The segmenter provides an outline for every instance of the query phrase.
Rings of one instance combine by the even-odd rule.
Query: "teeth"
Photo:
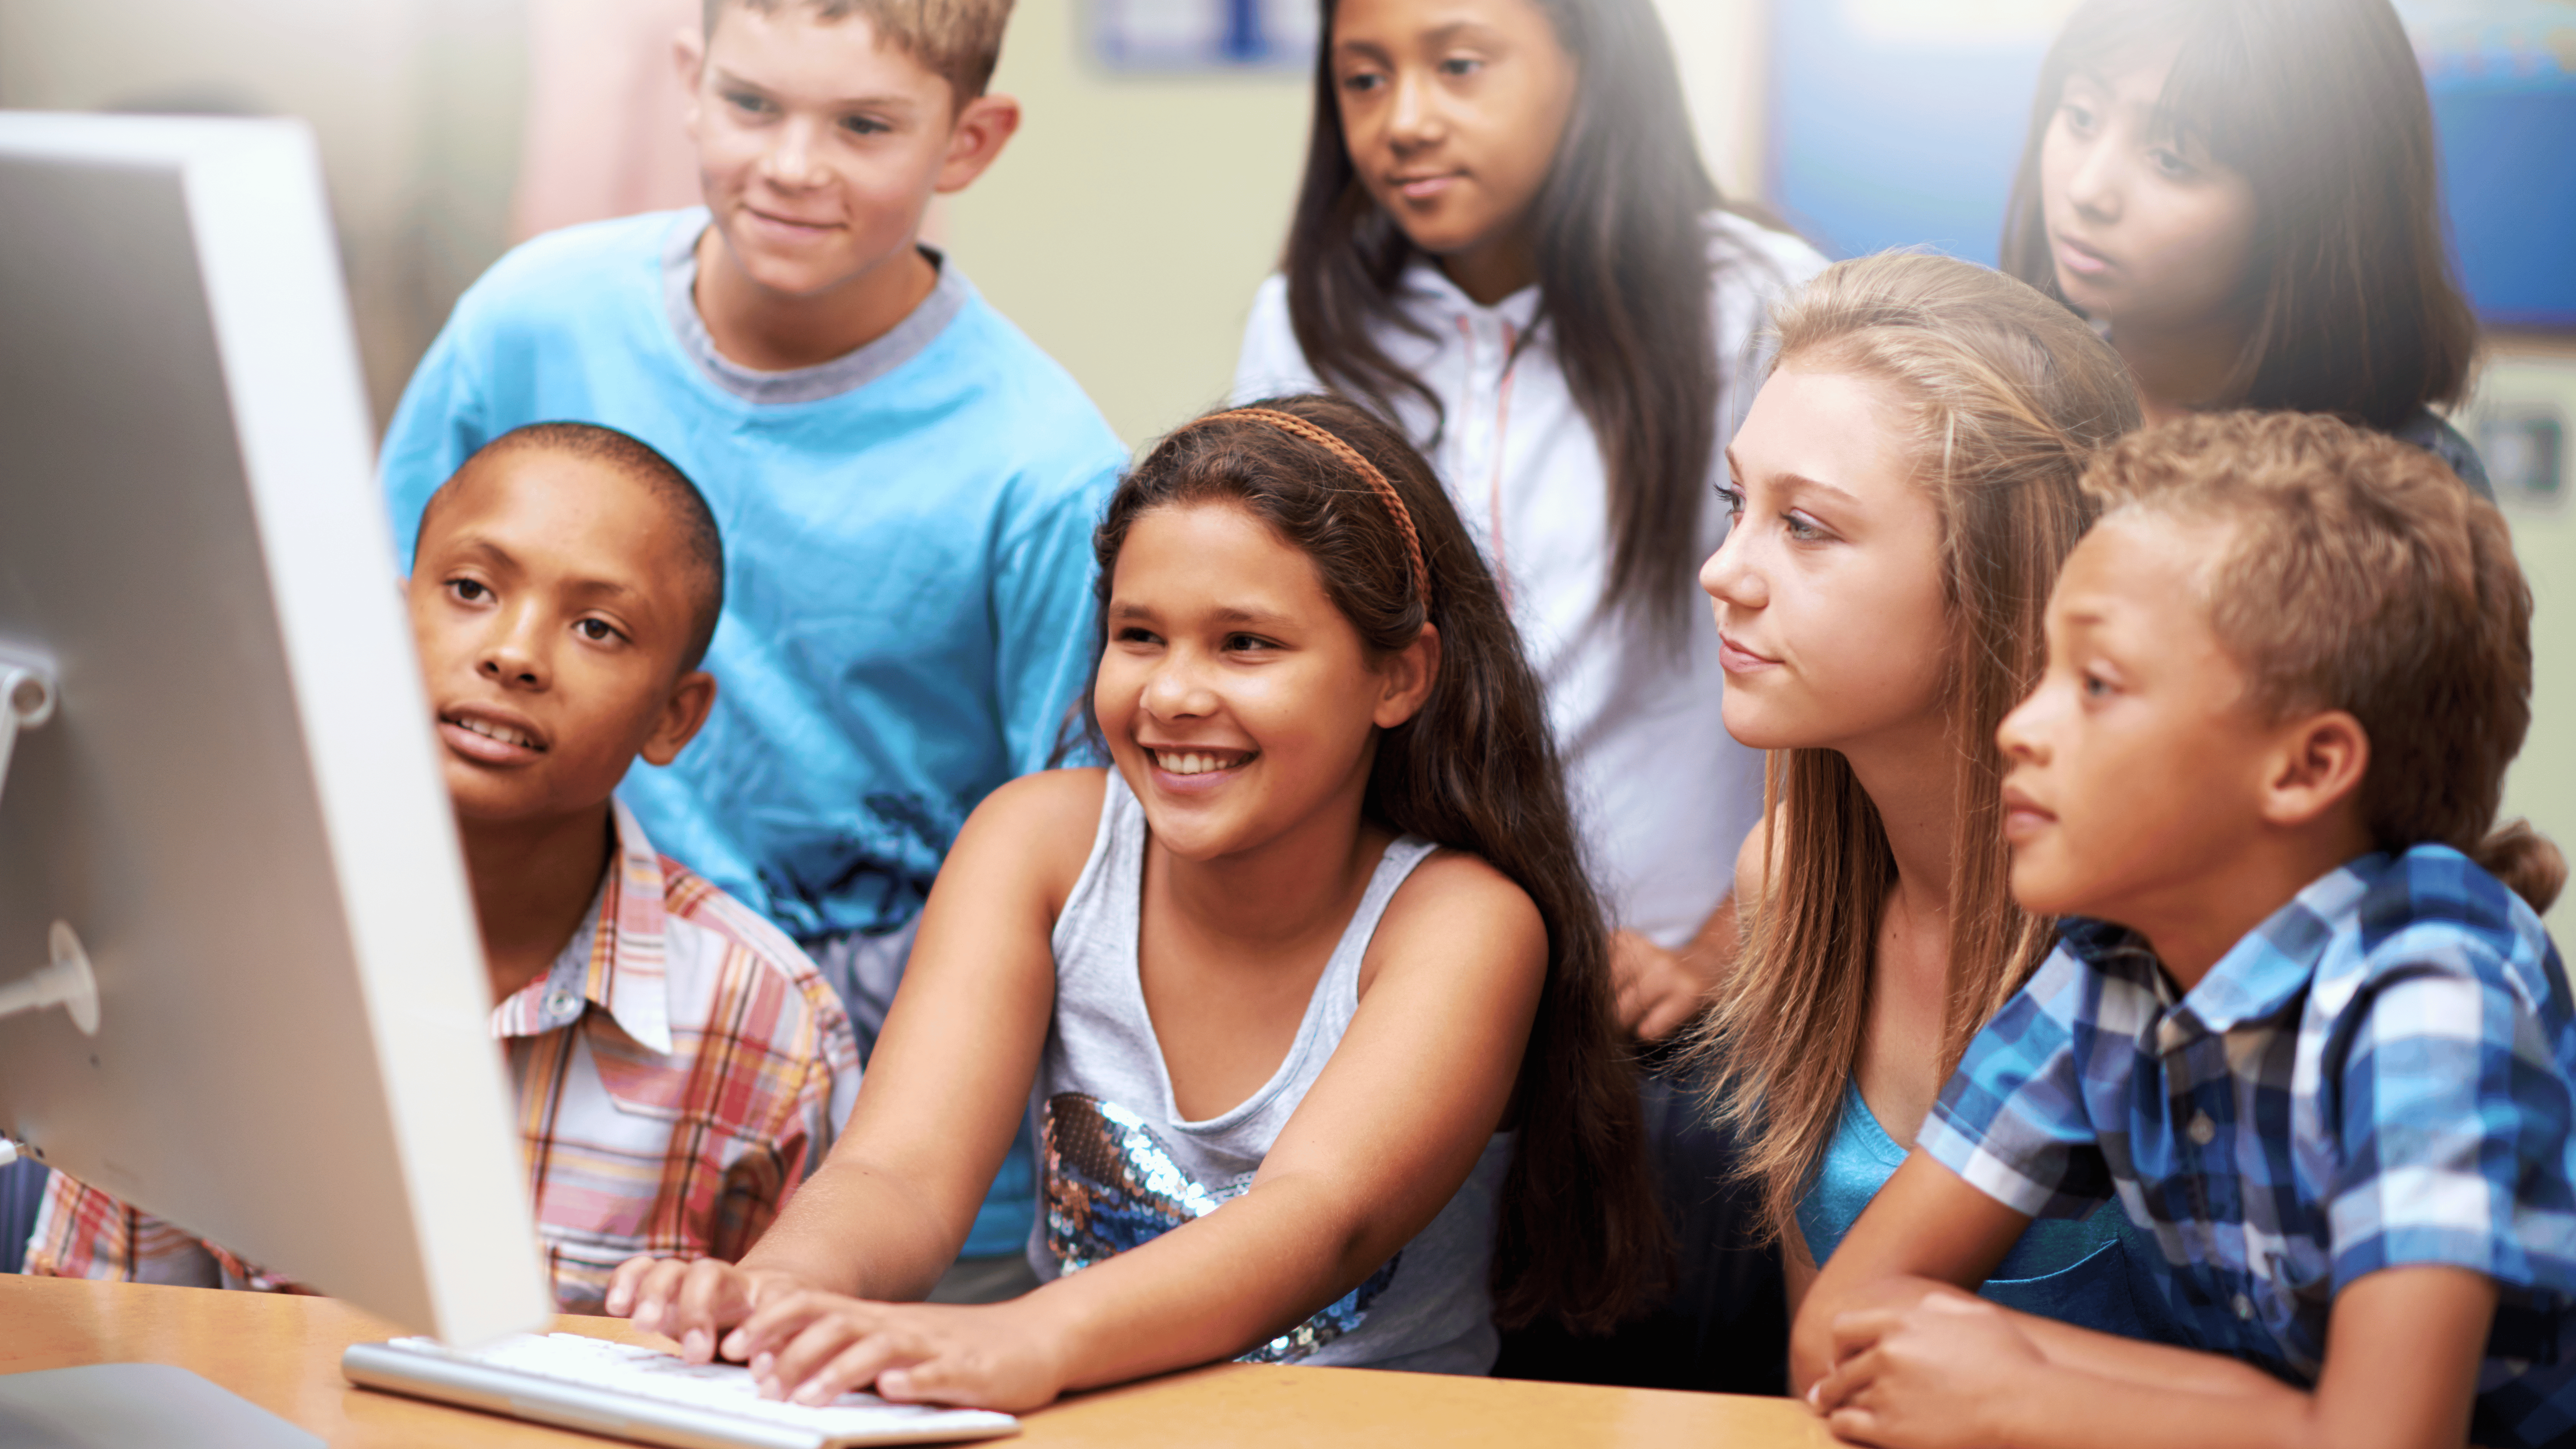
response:
[[[458,721],[462,728],[506,744],[523,747],[533,747],[533,740],[523,733],[506,726],[477,719],[465,718]]]
[[[1212,772],[1229,768],[1249,760],[1229,763],[1218,756],[1199,752],[1153,751],[1154,757],[1159,767],[1172,774],[1187,776]]]

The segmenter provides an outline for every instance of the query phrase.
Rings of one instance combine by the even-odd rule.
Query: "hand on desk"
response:
[[[2011,1401],[2017,1388],[2047,1363],[2041,1349],[2016,1327],[2007,1312],[1973,1295],[1945,1288],[1917,1295],[1911,1303],[1875,1305],[1837,1315],[1832,1324],[1836,1366],[1810,1389],[1809,1399],[1839,1437],[1880,1446],[1976,1446],[2000,1441],[1988,1410]]]
[[[744,1268],[716,1259],[682,1260],[639,1257],[620,1265],[606,1294],[606,1312],[678,1340],[684,1360],[701,1364],[717,1357],[748,1364],[764,1397],[821,1405],[853,1390],[869,1390],[888,1400],[1010,1410],[1034,1409],[1054,1400],[1065,1388],[1067,1373],[1057,1347],[1062,1337],[1044,1327],[1027,1301],[977,1306],[881,1303],[810,1289],[789,1273]]]
[[[679,1342],[683,1359],[691,1363],[707,1363],[715,1357],[719,1333],[749,1318],[765,1302],[803,1288],[790,1273],[746,1269],[716,1258],[690,1260],[639,1256],[626,1261],[615,1271],[605,1296],[604,1311],[611,1316],[630,1318],[638,1328],[659,1332]]]

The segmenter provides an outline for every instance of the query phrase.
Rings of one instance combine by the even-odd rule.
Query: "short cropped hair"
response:
[[[2201,600],[2218,641],[2245,675],[2250,706],[2275,722],[2305,711],[2339,709],[2354,715],[2368,736],[2371,751],[2358,802],[2376,848],[2395,852],[2428,841],[2456,847],[2544,911],[2565,881],[2564,857],[2523,822],[2493,831],[2507,768],[2523,744],[2530,721],[2532,595],[2515,559],[2505,519],[2428,452],[2325,416],[2242,411],[2194,416],[2131,435],[2100,456],[2083,478],[2110,518],[2129,513],[2224,527],[2226,536],[2200,574]]]
[[[1015,0],[703,0],[704,34],[711,38],[721,12],[729,5],[769,13],[800,3],[824,20],[837,22],[855,14],[866,18],[881,40],[892,43],[949,83],[956,107],[985,94],[999,60],[1004,32]]]
[[[642,485],[667,510],[678,529],[691,574],[690,631],[681,666],[683,674],[699,667],[721,618],[725,594],[725,561],[720,527],[704,497],[685,473],[655,448],[622,431],[591,423],[552,421],[524,425],[504,433],[481,446],[431,498],[423,510],[421,536],[426,537],[428,520],[455,482],[474,462],[516,451],[542,451],[599,463]]]

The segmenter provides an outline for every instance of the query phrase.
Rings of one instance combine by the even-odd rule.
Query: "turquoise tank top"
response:
[[[2136,1230],[2122,1206],[2114,1199],[2081,1220],[2035,1219],[1980,1290],[1981,1296],[2004,1307],[2120,1336],[2181,1343],[2182,1335],[2164,1304],[2162,1287],[2152,1276],[2163,1259],[2156,1243]],[[1816,1178],[1798,1204],[1796,1219],[1814,1261],[1821,1267],[1874,1196],[1906,1158],[1907,1152],[1884,1131],[1853,1080],[1848,1083],[1841,1117]]]

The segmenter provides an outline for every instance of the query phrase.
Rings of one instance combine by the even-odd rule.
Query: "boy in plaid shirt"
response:
[[[656,452],[621,432],[554,422],[517,429],[479,450],[430,503],[406,588],[496,1000],[491,1027],[511,1066],[536,1226],[560,1309],[596,1313],[614,1266],[637,1253],[738,1258],[823,1153],[859,1082],[855,1041],[838,999],[783,933],[655,849],[611,792],[636,757],[667,764],[705,721],[716,683],[698,667],[722,601],[722,547],[712,518],[687,478]],[[295,1285],[57,1172],[30,1243],[28,1272],[271,1290]]]
[[[2048,609],[2049,672],[2001,730],[2015,894],[2028,909],[2065,917],[2061,946],[1969,1047],[1906,1163],[1855,1227],[1806,1300],[1793,1335],[1793,1378],[1843,1437],[1880,1445],[2547,1445],[2576,1441],[2576,1033],[2564,968],[2539,919],[2566,876],[2558,850],[2519,824],[2491,834],[2504,774],[2529,725],[2531,603],[2500,516],[2421,452],[2320,417],[2236,414],[2191,419],[2123,441],[2087,477],[2108,514],[2069,559]],[[2169,1304],[2204,1352],[2123,1341],[2005,1312],[1968,1294],[2034,1216],[2078,1214],[2112,1195],[2162,1246]]]

